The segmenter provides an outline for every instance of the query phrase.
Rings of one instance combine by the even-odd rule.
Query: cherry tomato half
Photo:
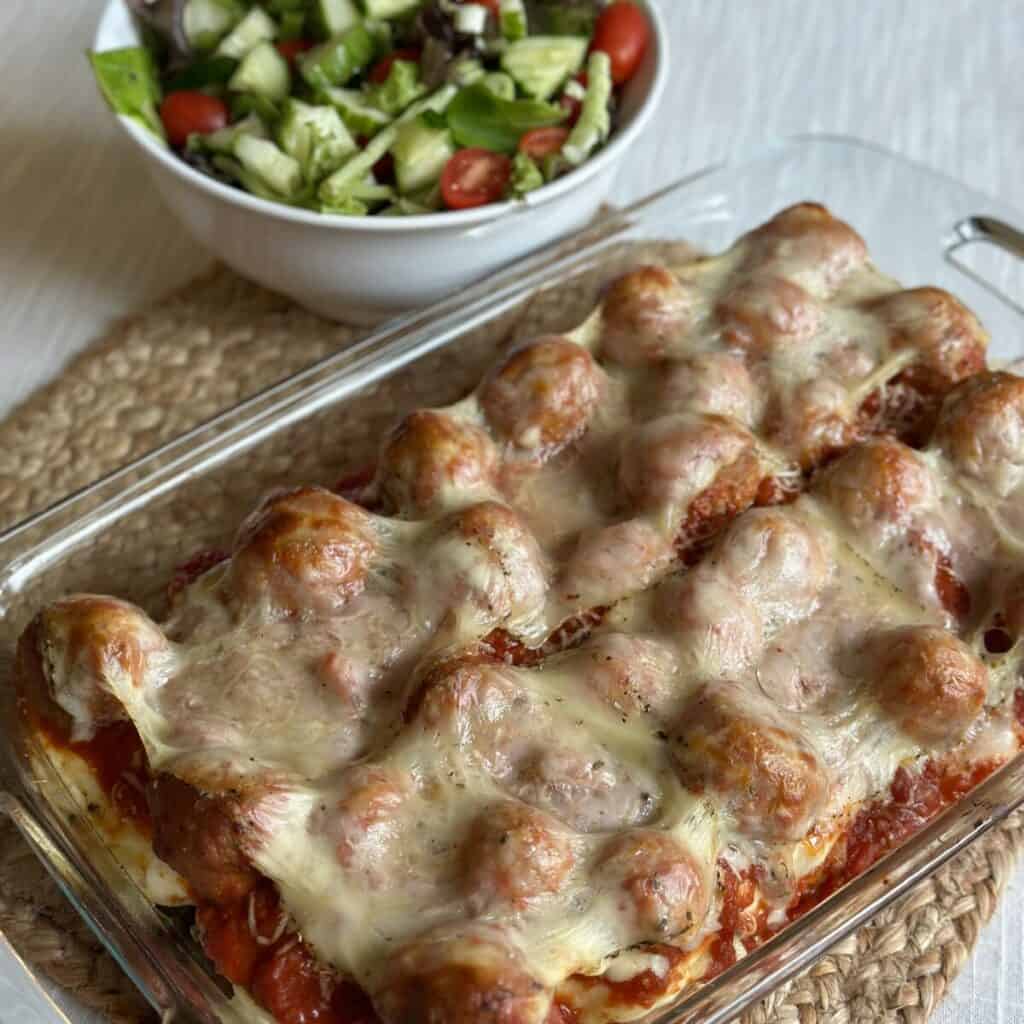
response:
[[[596,24],[592,49],[605,52],[610,57],[613,81],[617,86],[627,82],[635,73],[642,59],[649,41],[650,27],[646,14],[637,4],[626,0],[617,0],[602,11]]]
[[[228,109],[220,99],[198,91],[177,91],[168,94],[161,104],[160,113],[168,140],[172,146],[183,147],[191,133],[208,134],[226,126],[228,122]]]
[[[470,148],[457,151],[445,166],[441,180],[442,196],[447,207],[457,210],[473,208],[491,203],[501,198],[510,179],[512,171],[512,162],[507,156],[480,148]]]
[[[379,61],[373,66],[368,74],[369,81],[374,84],[382,84],[387,81],[394,63],[399,60],[416,63],[420,62],[421,52],[418,48],[402,48],[394,51]]]
[[[298,55],[312,48],[314,44],[312,41],[304,39],[293,39],[289,40],[281,41],[276,44],[277,51],[288,61],[289,65],[294,65]]]
[[[518,148],[520,152],[534,159],[541,159],[550,154],[559,152],[562,148],[569,136],[569,129],[562,126],[555,125],[532,130],[524,134],[519,141]]]

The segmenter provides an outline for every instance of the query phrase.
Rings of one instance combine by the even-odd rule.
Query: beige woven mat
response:
[[[217,270],[147,311],[120,324],[70,364],[59,379],[25,403],[0,426],[0,526],[13,523],[249,395],[347,344],[354,335],[348,329],[329,324],[223,270]],[[982,927],[992,913],[1024,841],[1024,819],[1016,818],[984,839],[838,947],[802,977],[768,999],[747,1017],[749,1022],[924,1022],[967,958]],[[7,822],[0,822],[0,926],[25,958],[117,1024],[153,1020],[140,997],[73,912]],[[500,330],[478,340],[466,357],[442,356],[430,363],[429,373],[446,374],[456,395],[508,337],[571,325],[594,299],[600,273],[567,293],[554,291],[501,322]]]

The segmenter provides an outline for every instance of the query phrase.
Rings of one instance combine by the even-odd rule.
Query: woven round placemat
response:
[[[70,363],[60,377],[17,409],[0,427],[0,527],[14,523],[250,395],[346,345],[356,336],[352,330],[324,321],[220,268],[138,315],[124,321]],[[1024,842],[1024,819],[1018,815],[991,833],[834,949],[810,970],[762,1002],[745,1017],[748,1024],[925,1022],[962,966],[994,909]],[[0,820],[0,927],[25,959],[116,1024],[155,1020],[132,985],[84,926],[8,822]],[[599,272],[567,294],[550,290],[542,302],[526,304],[483,341],[489,349],[521,334],[570,326],[592,301],[603,274]],[[451,358],[436,364],[439,372],[452,372]],[[619,260],[636,260],[634,251]]]

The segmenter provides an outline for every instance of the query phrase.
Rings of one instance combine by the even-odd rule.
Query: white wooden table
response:
[[[1024,209],[1024,0],[739,0],[711,3],[694,0],[660,0],[672,30],[673,76],[659,118],[622,173],[616,200],[625,201],[758,140],[808,130],[858,135],[920,160]],[[103,0],[2,0],[0,10],[0,319],[0,416],[49,378],[110,321],[189,279],[209,262],[157,202],[134,156],[94,94],[82,53],[89,43]],[[936,1018],[937,1024],[1021,1024],[1024,1020],[1024,870]],[[0,1023],[48,1022],[52,1011],[22,995],[22,969],[0,941]],[[71,1006],[65,1009],[72,1022],[91,1019]]]

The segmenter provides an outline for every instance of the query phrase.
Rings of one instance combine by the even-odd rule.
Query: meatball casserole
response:
[[[176,580],[164,622],[117,598],[76,593],[42,610],[21,638],[17,681],[25,714],[70,772],[91,766],[83,787],[156,902],[195,905],[195,932],[209,958],[261,1018],[287,1024],[598,1024],[635,1018],[720,972],[867,866],[1019,751],[1024,733],[1020,664],[1024,609],[1024,380],[985,367],[985,331],[961,302],[937,288],[904,289],[873,267],[861,237],[819,205],[787,208],[722,254],[678,267],[640,266],[610,284],[594,314],[570,334],[533,338],[502,357],[473,393],[451,407],[413,411],[383,439],[378,464],[360,485],[270,494],[240,526],[231,552],[198,556]]]

